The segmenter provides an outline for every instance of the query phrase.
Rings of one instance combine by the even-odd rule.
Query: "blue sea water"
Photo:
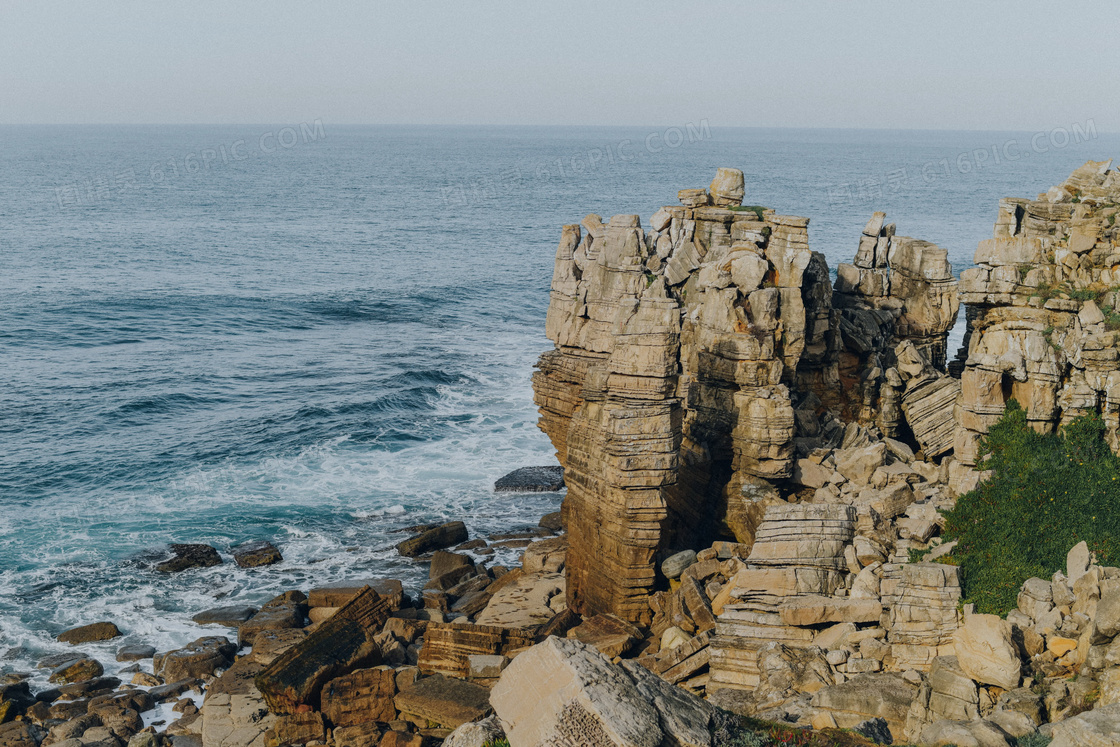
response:
[[[998,198],[1043,192],[1085,161],[1120,154],[1120,137],[1066,126],[1059,133],[925,132],[730,129],[695,123],[666,128],[516,128],[362,127],[309,122],[239,127],[2,127],[0,135],[0,669],[27,671],[40,655],[58,650],[51,637],[65,627],[105,619],[116,621],[132,641],[169,649],[209,632],[189,622],[189,615],[216,604],[257,603],[280,591],[345,578],[393,576],[416,586],[425,569],[395,555],[396,529],[429,521],[463,519],[476,536],[531,525],[559,504],[559,497],[494,495],[491,483],[510,468],[556,461],[537,425],[529,381],[533,362],[550,344],[542,333],[559,227],[588,214],[640,213],[644,221],[681,188],[706,186],[718,166],[735,166],[747,173],[747,202],[810,217],[810,242],[834,266],[853,257],[860,230],[873,210],[885,210],[900,232],[945,245],[958,272],[969,265],[976,242],[991,235]],[[164,578],[150,564],[170,542],[209,542],[227,557],[224,565]],[[271,539],[286,557],[279,566],[241,571],[228,561],[230,546],[252,539]],[[110,666],[119,641],[83,647]]]

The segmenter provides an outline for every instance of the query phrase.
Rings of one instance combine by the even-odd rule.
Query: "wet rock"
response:
[[[154,657],[153,668],[156,674],[171,682],[193,678],[204,679],[213,676],[217,670],[229,667],[237,650],[237,646],[224,637],[213,636],[200,638],[182,648],[158,655]]]
[[[209,609],[192,616],[192,620],[196,623],[205,625],[209,624],[222,625],[229,627],[237,627],[248,620],[257,612],[257,608],[249,606],[226,606]]]
[[[153,658],[156,652],[156,648],[148,645],[135,644],[123,646],[119,648],[116,654],[116,661],[120,662],[131,661],[136,661]]]
[[[459,520],[434,527],[398,544],[396,547],[400,555],[407,557],[416,557],[425,553],[453,546],[468,540],[467,530],[464,523]]]
[[[281,562],[283,558],[281,553],[272,543],[261,540],[246,543],[236,547],[232,548],[231,552],[237,565],[242,568],[260,567]]]
[[[513,471],[498,479],[494,485],[494,491],[499,492],[552,492],[561,490],[564,486],[563,468],[559,466],[538,466],[521,468]]]
[[[103,666],[97,660],[87,657],[63,664],[52,671],[49,677],[50,683],[61,683],[65,684],[81,682],[100,677],[104,672]]]
[[[563,525],[562,512],[558,511],[544,515],[540,520],[539,526],[545,529],[558,533],[563,531]]]
[[[59,634],[56,639],[63,643],[76,644],[109,640],[120,636],[121,632],[113,622],[98,622],[69,629]]]
[[[155,570],[165,573],[177,573],[193,568],[202,568],[220,565],[222,561],[216,549],[211,546],[203,544],[172,544],[169,549],[174,557],[157,565]]]
[[[307,597],[300,591],[291,591],[277,596],[264,605],[254,616],[238,627],[238,637],[240,645],[252,645],[258,633],[265,630],[278,630],[302,628],[307,614]]]

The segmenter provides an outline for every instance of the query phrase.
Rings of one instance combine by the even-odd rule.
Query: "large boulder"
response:
[[[551,637],[516,656],[494,687],[489,698],[509,740],[516,747],[534,747],[562,743],[591,743],[604,746],[655,747],[668,743],[687,747],[708,747],[711,743],[708,727],[713,713],[711,705],[668,683],[632,661],[617,667],[593,647],[574,640]]]
[[[745,193],[744,174],[740,169],[722,167],[717,170],[716,175],[710,185],[708,190],[715,205],[720,206],[741,206]]]
[[[253,680],[263,667],[250,657],[242,657],[210,685],[201,712],[201,736],[206,747],[265,747],[265,733],[273,724],[275,717],[270,714],[264,701]]]
[[[109,640],[120,636],[121,632],[113,622],[98,622],[69,629],[59,634],[57,638],[60,642],[76,644]]]
[[[173,682],[193,678],[205,679],[213,675],[217,670],[229,667],[237,650],[237,646],[224,637],[213,636],[200,638],[182,648],[154,656],[153,671],[167,682]]]
[[[852,728],[870,718],[881,718],[886,721],[895,740],[902,741],[907,715],[918,688],[898,673],[866,673],[857,675],[842,683],[823,688],[814,694],[811,701],[813,707],[829,711],[841,728]]]
[[[1017,650],[1012,640],[1012,625],[994,614],[973,614],[966,617],[962,627],[957,630],[954,639],[955,651],[961,670],[972,679],[982,684],[995,685],[1007,691],[1019,687],[1021,664]]]
[[[958,721],[942,719],[933,723],[922,731],[919,741],[921,745],[932,747],[1007,747],[1010,743],[1005,732],[990,721]]]
[[[460,521],[451,522],[428,529],[415,536],[397,544],[396,548],[401,555],[407,557],[416,557],[432,551],[446,548],[467,541],[468,533],[464,523]]]
[[[1117,747],[1120,743],[1120,703],[1098,708],[1059,722],[1053,725],[1053,739],[1048,747]]]
[[[222,561],[216,549],[211,546],[203,544],[171,544],[170,549],[172,555],[170,559],[157,565],[156,570],[165,573],[176,573],[198,567],[209,567],[220,565]]]
[[[437,674],[416,680],[410,685],[401,689],[393,701],[396,709],[403,713],[452,729],[487,716],[491,710],[488,691],[480,685],[463,680]]]

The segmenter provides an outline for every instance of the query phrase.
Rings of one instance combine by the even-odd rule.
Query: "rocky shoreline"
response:
[[[945,512],[984,479],[977,446],[1014,397],[1033,428],[1048,433],[1086,412],[1101,412],[1111,447],[1120,445],[1120,231],[1120,173],[1093,161],[1035,200],[1001,200],[993,239],[980,243],[975,266],[955,278],[944,248],[903,235],[878,212],[854,241],[855,259],[830,271],[823,255],[810,249],[808,219],[744,204],[744,174],[721,168],[708,189],[687,189],[643,225],[638,215],[590,216],[561,230],[546,330],[555,347],[542,356],[532,381],[541,419],[563,469],[530,468],[498,480],[497,490],[569,489],[561,509],[531,531],[473,539],[462,522],[418,526],[396,546],[400,555],[428,565],[428,581],[412,595],[398,579],[360,579],[282,593],[259,608],[227,607],[198,612],[194,622],[236,628],[236,636],[206,636],[174,652],[123,646],[117,659],[137,662],[131,683],[104,676],[103,663],[78,653],[83,643],[121,635],[111,622],[94,623],[59,635],[68,652],[41,661],[55,687],[33,692],[23,675],[6,676],[0,688],[0,747],[311,745],[413,747],[588,745],[706,747],[759,744],[1120,745],[1120,568],[1104,567],[1081,542],[1051,577],[1026,579],[1007,617],[978,613],[962,601],[960,571],[943,561],[953,548],[941,538]],[[221,561],[213,547],[176,545],[160,570],[180,573]],[[233,554],[250,567],[276,561],[281,551],[260,543]],[[967,306],[965,347],[951,360],[947,338],[963,302]],[[495,548],[523,550],[517,566],[486,564]]]

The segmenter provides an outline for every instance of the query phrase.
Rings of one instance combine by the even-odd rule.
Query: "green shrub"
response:
[[[1005,413],[982,440],[980,454],[993,475],[973,491],[959,498],[954,509],[946,514],[945,539],[958,541],[950,562],[960,565],[964,600],[975,603],[979,612],[1003,614],[1016,606],[1017,593],[1023,582],[1033,576],[1045,578],[1064,568],[1066,555],[1071,547],[1084,539],[1104,564],[1120,562],[1120,459],[1113,455],[1104,439],[1105,424],[1096,413],[1078,417],[1059,434],[1039,434],[1029,427],[1025,413],[1014,399],[1008,401]]]

